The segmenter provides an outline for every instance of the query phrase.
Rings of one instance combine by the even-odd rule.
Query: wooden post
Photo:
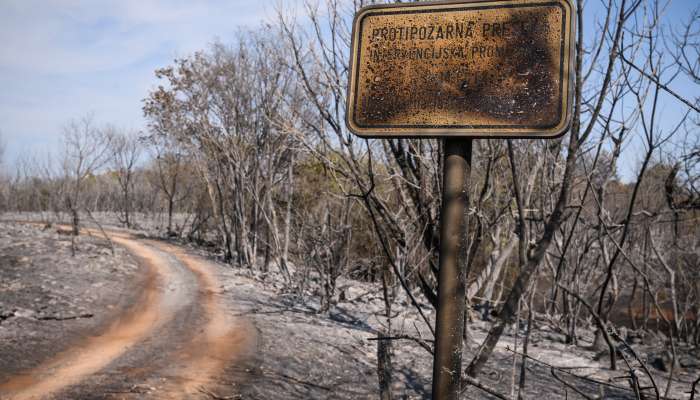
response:
[[[461,385],[462,340],[464,328],[466,266],[467,262],[469,187],[471,171],[472,139],[466,138],[448,138],[444,140],[443,187],[443,196],[441,214],[441,242],[439,261],[438,292],[438,302],[436,322],[436,341],[434,359],[432,400],[459,400]]]

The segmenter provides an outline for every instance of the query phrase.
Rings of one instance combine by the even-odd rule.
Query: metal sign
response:
[[[527,137],[538,138],[559,136],[568,130],[572,115],[573,27],[573,9],[568,0],[539,1],[525,0],[418,3],[371,6],[357,12],[353,27],[351,68],[347,100],[347,126],[353,132],[362,137]]]

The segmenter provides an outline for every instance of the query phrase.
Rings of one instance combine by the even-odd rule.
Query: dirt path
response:
[[[137,398],[193,398],[205,387],[216,386],[217,376],[253,343],[253,331],[245,321],[234,319],[228,315],[217,292],[219,287],[215,266],[204,260],[189,255],[178,247],[155,241],[141,240],[123,232],[111,231],[110,235],[113,241],[129,250],[147,270],[147,285],[134,304],[96,336],[88,338],[31,370],[14,375],[0,384],[0,398],[18,400],[52,398],[84,398],[83,394],[104,392],[120,393],[108,379],[97,379],[96,376],[108,376],[112,373],[121,377],[119,388],[136,387],[145,381],[150,389],[146,396],[140,392]],[[158,383],[157,389],[151,385],[154,381]]]

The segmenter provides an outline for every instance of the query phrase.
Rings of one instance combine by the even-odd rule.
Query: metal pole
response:
[[[432,400],[458,400],[460,395],[462,344],[464,325],[466,264],[467,260],[467,215],[469,199],[469,182],[471,170],[472,139],[458,138],[448,138],[444,140],[443,195],[441,215],[441,242],[439,262],[438,291],[438,304],[436,322],[436,339],[433,370],[433,381]]]

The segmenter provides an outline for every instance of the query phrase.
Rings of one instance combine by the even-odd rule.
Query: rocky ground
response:
[[[285,293],[281,282],[266,276],[258,276],[237,269],[223,269],[224,291],[234,299],[232,312],[250,318],[258,332],[258,342],[255,358],[242,374],[247,380],[242,386],[243,399],[362,399],[377,398],[376,341],[372,341],[385,326],[380,288],[345,280],[346,301],[342,301],[325,317],[317,313],[319,305],[312,301],[300,303]],[[526,377],[525,398],[536,398],[546,392],[552,398],[584,398],[635,399],[625,378],[630,373],[621,360],[618,371],[610,371],[606,353],[589,349],[593,339],[593,330],[581,330],[580,346],[565,345],[564,336],[544,322],[539,320],[537,330],[531,334]],[[396,399],[424,399],[430,397],[431,357],[422,347],[411,341],[394,341],[394,374],[393,391]],[[507,331],[482,376],[481,384],[508,396],[513,385],[513,369],[519,375],[521,358],[511,351],[516,345],[521,346],[525,331],[523,324],[516,337],[513,326]],[[662,396],[666,389],[670,361],[662,345],[664,337],[648,334],[643,344],[638,342],[632,346],[650,368]],[[689,398],[688,392],[698,373],[698,350],[681,345],[679,351],[680,366],[668,393],[669,398]],[[427,328],[405,300],[399,299],[393,321],[393,334],[429,337]],[[471,339],[463,358],[468,361],[488,331],[489,323],[475,318],[470,327]],[[468,399],[484,399],[497,398],[476,387],[469,387],[463,395]],[[650,383],[641,370],[637,370],[640,381]],[[425,313],[432,318],[432,313],[425,304]],[[639,364],[631,363],[638,369]]]
[[[377,342],[372,339],[386,329],[381,286],[341,279],[339,291],[344,292],[340,300],[327,316],[318,313],[320,306],[314,298],[299,299],[288,293],[282,276],[274,271],[264,274],[223,266],[220,270],[223,292],[232,299],[230,312],[250,319],[258,332],[258,342],[254,357],[239,375],[246,379],[241,385],[242,399],[364,399],[377,398]],[[584,398],[635,399],[625,378],[630,371],[621,360],[618,370],[611,372],[606,352],[592,349],[593,329],[580,329],[579,347],[565,344],[563,335],[544,316],[539,316],[530,338],[529,355],[526,372],[525,398],[536,398],[544,393],[556,398]],[[393,393],[396,399],[424,399],[430,397],[431,357],[421,346],[409,339],[394,342],[394,372]],[[509,396],[513,385],[513,370],[520,371],[521,356],[510,351],[517,345],[522,346],[526,326],[523,322],[517,333],[513,326],[508,328],[496,351],[481,377],[481,384]],[[647,333],[643,338],[629,331],[631,346],[649,368],[663,396],[667,388],[670,356],[665,349],[666,338],[663,334]],[[679,344],[677,369],[668,392],[668,398],[688,398],[690,388],[700,371],[700,350]],[[406,297],[399,293],[392,322],[392,335],[430,338],[430,332]],[[468,361],[486,336],[490,323],[475,316],[470,325],[470,338],[463,357]],[[496,399],[483,390],[470,386],[463,395],[467,399]],[[630,360],[643,386],[651,384],[637,364]],[[430,320],[434,317],[429,306],[423,302],[423,310]],[[189,252],[207,253],[191,247]]]
[[[178,247],[186,253],[209,259],[216,266],[217,296],[222,299],[227,313],[251,326],[252,349],[226,366],[225,371],[217,375],[220,385],[202,391],[203,398],[276,399],[377,399],[377,335],[386,328],[380,287],[350,280],[340,281],[341,301],[326,315],[318,313],[319,304],[311,295],[301,298],[288,292],[282,276],[273,271],[264,275],[218,263],[202,250],[181,243]],[[70,238],[36,226],[2,223],[0,228],[0,308],[4,316],[0,326],[0,382],[4,371],[28,368],[50,354],[70,346],[71,338],[89,331],[128,306],[129,295],[140,278],[134,261],[125,250],[117,246],[113,257],[104,240],[81,236],[77,258],[70,257]],[[536,398],[546,393],[551,398],[635,398],[628,385],[629,370],[621,363],[619,371],[609,371],[607,357],[586,347],[592,342],[592,330],[581,329],[581,346],[566,345],[554,325],[541,316],[531,337],[524,398]],[[421,346],[410,340],[393,341],[394,355],[393,393],[398,400],[430,398],[431,357]],[[519,371],[521,358],[509,350],[521,344],[525,329],[510,327],[481,377],[480,383],[510,397],[513,385],[513,369]],[[630,340],[635,350],[649,367],[662,395],[666,391],[669,361],[663,350],[666,339],[661,335],[648,334],[642,339]],[[698,376],[698,349],[679,345],[679,364],[668,392],[668,398],[687,398],[692,383]],[[399,295],[394,308],[391,334],[429,338],[429,330],[403,295]],[[463,356],[468,359],[486,334],[489,324],[476,318],[470,325],[470,340]],[[496,398],[471,385],[463,395],[469,399]],[[145,387],[157,389],[157,381],[150,379]],[[104,394],[102,398],[139,398]],[[133,358],[132,364],[148,362],[142,358]],[[425,304],[424,311],[431,318],[430,308]],[[156,235],[155,231],[145,230],[143,234]],[[637,370],[643,382],[647,379]]]

